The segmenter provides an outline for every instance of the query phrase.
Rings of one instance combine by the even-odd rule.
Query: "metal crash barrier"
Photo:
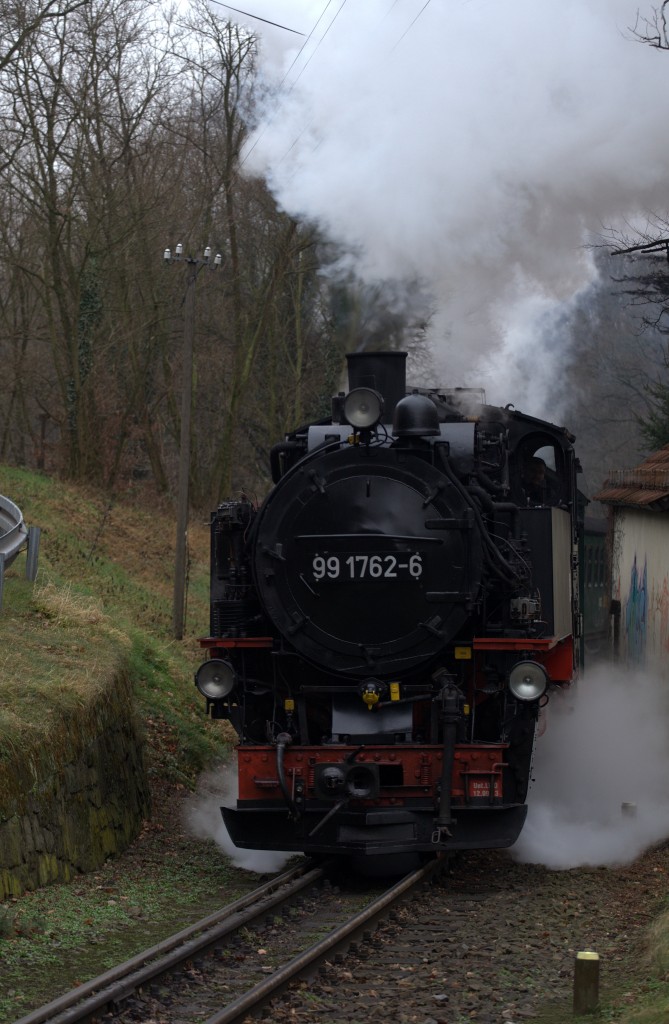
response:
[[[6,497],[0,495],[0,609],[3,605],[5,570],[11,565],[23,548],[27,548],[26,569],[26,577],[33,582],[36,578],[37,572],[40,537],[41,530],[37,527],[26,527],[21,511],[16,504]]]

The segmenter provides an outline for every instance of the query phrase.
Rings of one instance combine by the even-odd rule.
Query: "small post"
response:
[[[0,611],[2,607],[4,591],[5,569],[5,561],[6,557],[4,553],[0,553]]]
[[[597,1008],[599,1003],[599,955],[592,951],[583,951],[576,954],[574,976],[573,1001],[573,1012],[575,1016],[579,1016],[594,1012]]]
[[[41,532],[41,528],[32,526],[28,528],[27,554],[26,563],[26,578],[32,582],[36,580],[38,565],[38,560]]]

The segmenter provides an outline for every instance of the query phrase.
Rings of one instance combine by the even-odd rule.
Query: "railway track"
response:
[[[377,924],[412,891],[420,887],[440,869],[440,861],[434,861],[388,888],[370,887],[369,880],[340,889],[332,883],[334,864],[315,867],[309,862],[288,871],[236,901],[120,965],[22,1017],[16,1024],[70,1024],[91,1020],[115,1020],[126,1024],[158,1018],[164,1024],[173,1020],[226,1024],[241,1021],[281,993],[290,983],[313,972],[363,937],[369,938]]]

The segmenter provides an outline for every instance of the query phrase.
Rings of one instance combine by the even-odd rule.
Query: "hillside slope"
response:
[[[201,659],[197,638],[208,630],[208,532],[204,522],[192,521],[189,536],[189,573],[185,640],[178,642],[171,637],[175,520],[168,502],[135,493],[112,498],[102,493],[75,487],[49,477],[0,465],[0,492],[17,503],[27,524],[41,527],[39,570],[34,586],[25,579],[25,555],[21,555],[7,572],[0,622],[0,648],[6,652],[0,677],[0,729],[5,753],[20,751],[27,743],[39,742],[39,735],[53,719],[76,713],[77,704],[91,697],[91,692],[116,671],[121,660],[132,682],[138,715],[146,725],[151,773],[192,785],[199,770],[227,752],[220,724],[206,722],[202,699],[193,686],[193,673]]]

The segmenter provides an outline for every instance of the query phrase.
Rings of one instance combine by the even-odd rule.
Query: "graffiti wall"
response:
[[[669,679],[669,515],[628,508],[615,508],[612,559],[612,597],[620,603],[620,655],[630,664],[648,667],[656,667]]]

